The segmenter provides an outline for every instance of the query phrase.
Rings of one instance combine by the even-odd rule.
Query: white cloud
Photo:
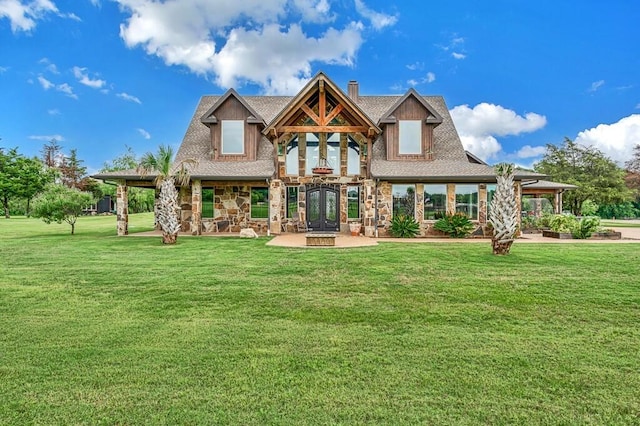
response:
[[[103,87],[106,83],[106,81],[99,79],[91,79],[86,71],[88,69],[75,66],[72,68],[74,75],[78,80],[82,84],[94,88],[98,89]]]
[[[141,100],[138,98],[132,95],[131,95],[124,92],[117,94],[116,96],[124,100],[132,102],[139,104],[142,104]]]
[[[0,19],[5,18],[9,19],[13,34],[19,31],[31,31],[36,25],[36,21],[41,19],[49,13],[58,13],[58,9],[52,1],[48,0],[35,0],[31,1],[21,0],[0,0]]]
[[[596,91],[605,84],[605,82],[604,80],[600,80],[598,81],[592,82],[592,83],[589,89],[587,90],[590,92],[594,92]]]
[[[633,148],[640,143],[640,114],[634,114],[623,118],[617,122],[612,124],[600,124],[593,128],[584,130],[577,135],[575,142],[587,146],[592,146],[599,149],[615,161],[622,164],[633,156]]]
[[[136,129],[141,136],[145,139],[151,139],[151,136],[149,132],[142,128],[137,128],[139,129]]]
[[[194,73],[212,77],[216,84],[224,88],[237,86],[249,82],[259,84],[268,94],[291,94],[300,89],[311,75],[312,63],[316,62],[334,65],[353,66],[357,52],[363,42],[364,25],[359,22],[348,22],[340,28],[327,27],[311,35],[304,28],[303,24],[329,22],[336,16],[331,9],[332,2],[325,0],[247,0],[230,2],[226,0],[189,0],[160,2],[148,0],[117,0],[123,12],[130,16],[120,26],[120,36],[129,48],[141,47],[150,55],[158,56],[168,65],[183,65]],[[397,18],[371,11],[359,1],[367,16],[374,28],[384,28]]]
[[[533,147],[529,145],[524,145],[521,149],[516,152],[516,157],[520,159],[538,157],[546,153],[546,146],[537,146]]]
[[[59,142],[66,140],[63,136],[59,135],[32,135],[28,138],[32,140],[50,141],[54,139]]]
[[[466,55],[462,53],[456,52],[452,52],[452,57],[459,60],[467,58],[466,57]]]
[[[45,69],[51,73],[56,75],[60,74],[57,68],[56,64],[52,63],[48,58],[44,57],[37,62],[40,64],[45,65]]]
[[[362,0],[355,0],[355,4],[356,10],[359,14],[370,21],[374,29],[380,30],[388,26],[394,26],[398,19],[397,16],[389,15],[371,10],[366,6]]]
[[[101,5],[101,1],[99,0],[90,0],[90,1],[93,6],[100,7]]]
[[[414,79],[409,79],[408,81],[407,79],[407,84],[412,87],[415,86],[419,84],[419,81],[418,81]]]
[[[56,86],[54,84],[45,78],[39,75],[37,79],[39,83],[40,83],[44,90],[47,90]]]
[[[424,80],[427,83],[431,83],[435,81],[436,79],[436,77],[435,73],[431,72],[428,72]]]
[[[454,33],[447,44],[436,44],[436,46],[445,52],[451,51],[451,56],[455,59],[460,60],[465,59],[467,55],[464,53],[464,48],[465,38],[461,37]]]
[[[52,116],[60,115],[61,114],[60,110],[56,109],[51,109],[47,110],[47,113]]]
[[[425,65],[424,62],[414,62],[416,63],[406,65],[406,68],[413,71],[418,70],[423,70]]]
[[[523,116],[501,106],[487,103],[481,103],[472,108],[467,105],[456,106],[450,112],[465,148],[484,160],[494,157],[502,148],[495,136],[507,136],[533,132],[542,128],[546,125],[546,117],[535,113],[528,113]]]
[[[66,83],[62,83],[62,84],[56,86],[56,90],[61,92],[72,98],[77,100],[78,96],[74,93],[73,94],[73,89],[70,85]]]
[[[37,80],[40,83],[44,90],[48,90],[53,88],[57,91],[61,92],[70,97],[77,100],[78,96],[73,92],[73,88],[69,84],[65,83],[60,84],[56,85],[42,76],[38,76]]]
[[[9,70],[9,67],[0,66],[0,74],[1,74]]]

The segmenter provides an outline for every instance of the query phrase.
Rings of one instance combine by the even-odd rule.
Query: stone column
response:
[[[479,222],[481,226],[487,223],[487,218],[488,214],[487,207],[487,184],[479,184],[479,192],[478,196],[479,200]]]
[[[447,201],[446,212],[449,216],[455,214],[456,210],[456,201],[455,184],[453,184],[449,183],[448,185],[447,183]]]
[[[521,182],[517,180],[514,184],[514,190],[516,201],[517,218],[517,222],[519,226],[516,235],[518,236],[522,233],[520,232],[522,221],[522,199]]]
[[[128,235],[128,188],[125,180],[119,180],[117,183],[116,208],[117,220],[117,235],[120,236]]]
[[[283,191],[284,187],[281,180],[275,179],[270,182],[269,193],[269,219],[270,233],[278,236],[281,232],[282,216],[281,214],[283,205],[283,200],[284,196]]]
[[[201,195],[202,191],[201,180],[192,180],[191,201],[192,206],[191,229],[191,235],[201,235],[202,211],[202,197]]]
[[[415,220],[422,226],[422,222],[424,219],[424,184],[418,183],[415,187]]]
[[[371,180],[365,180],[362,187],[364,211],[362,212],[364,231],[364,235],[367,237],[375,237],[375,230],[376,226],[375,217],[376,214],[375,195],[376,190],[375,181]]]

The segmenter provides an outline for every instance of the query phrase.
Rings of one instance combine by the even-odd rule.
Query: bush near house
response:
[[[462,238],[470,234],[474,230],[474,225],[464,213],[447,214],[444,218],[438,220],[434,225],[434,229],[445,233],[454,238]]]

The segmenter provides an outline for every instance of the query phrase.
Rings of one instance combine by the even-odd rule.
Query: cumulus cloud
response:
[[[537,146],[533,147],[529,145],[524,145],[521,149],[516,152],[516,157],[520,159],[538,157],[546,153],[546,146]]]
[[[21,31],[28,32],[35,28],[37,21],[43,19],[50,14],[54,14],[60,17],[74,20],[81,21],[79,17],[73,13],[61,13],[52,0],[0,0],[0,19],[5,18],[10,21],[11,28],[13,33]]]
[[[29,139],[33,140],[46,141],[50,141],[54,139],[59,142],[63,141],[66,139],[62,136],[57,134],[55,135],[33,135],[29,136]]]
[[[411,79],[407,80],[407,84],[410,86],[414,87],[420,84],[425,83],[431,83],[435,81],[436,77],[435,73],[431,72],[428,72],[425,77],[423,77],[419,79]]]
[[[142,104],[141,100],[138,98],[125,92],[121,92],[123,93],[118,93],[116,96],[124,100],[132,102],[139,104]]]
[[[406,65],[406,68],[413,71],[418,70],[423,70],[425,65],[424,62],[414,62],[416,63]]]
[[[393,26],[397,21],[397,16],[389,15],[371,10],[366,6],[362,0],[355,0],[355,4],[356,10],[359,14],[370,21],[374,29],[380,30],[388,26]]]
[[[452,52],[452,57],[459,60],[467,58],[466,57],[466,55],[462,53],[458,52]]]
[[[435,81],[436,79],[436,77],[435,73],[431,72],[428,72],[424,80],[427,83],[431,83]]]
[[[44,90],[48,90],[51,88],[55,87],[55,84],[54,84],[42,76],[38,76],[37,80],[40,83]]]
[[[61,113],[59,109],[54,109],[56,108],[47,110],[47,112],[48,114],[53,116],[60,115]]]
[[[481,103],[472,108],[467,105],[456,106],[450,112],[465,148],[484,160],[494,157],[502,148],[495,136],[510,136],[533,132],[542,128],[546,125],[546,117],[535,113],[528,113],[522,116],[511,110],[498,105],[486,103]]]
[[[93,79],[90,78],[87,72],[87,68],[82,68],[75,65],[72,70],[74,75],[78,80],[82,84],[92,88],[99,89],[103,87],[106,83],[106,81],[97,78]]]
[[[575,142],[587,146],[592,146],[599,149],[615,161],[622,164],[632,158],[634,145],[640,144],[640,114],[634,114],[623,118],[617,122],[612,124],[600,124],[593,128],[584,130],[577,135]]]
[[[222,88],[235,87],[248,82],[258,84],[269,94],[293,94],[311,77],[312,63],[317,62],[334,65],[353,66],[357,52],[363,42],[364,25],[358,21],[347,22],[337,27],[329,26],[310,34],[304,28],[305,23],[321,23],[333,21],[336,15],[331,9],[332,3],[327,0],[247,0],[230,2],[226,0],[187,0],[162,2],[147,0],[116,0],[128,17],[120,26],[120,36],[129,48],[140,47],[148,54],[159,57],[168,65],[181,65],[198,74],[210,77]],[[364,12],[374,28],[382,28],[389,25],[392,20],[383,20],[386,15],[371,11],[359,0],[360,14]]]
[[[145,139],[151,139],[151,136],[149,132],[142,128],[137,128],[139,129],[136,129],[141,136]]]
[[[41,19],[46,15],[50,13],[58,13],[58,9],[52,1],[48,0],[24,1],[26,0],[0,0],[0,18],[5,18],[9,19],[13,34],[19,31],[31,31],[36,25],[36,21]]]
[[[53,74],[57,75],[60,74],[55,63],[50,62],[49,58],[44,57],[38,61],[39,64],[44,65],[46,70]]]

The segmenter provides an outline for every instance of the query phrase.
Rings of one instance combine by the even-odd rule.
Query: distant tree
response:
[[[163,237],[162,244],[176,244],[177,238],[180,227],[179,216],[178,192],[176,188],[176,184],[181,186],[189,183],[190,175],[187,166],[195,162],[191,160],[180,162],[172,171],[173,149],[169,146],[161,145],[156,154],[148,152],[142,158],[138,167],[138,171],[142,174],[156,173],[155,183],[160,190],[158,210],[156,219],[162,231]]]
[[[63,185],[57,184],[53,184],[46,187],[44,191],[33,200],[33,216],[41,219],[48,224],[52,222],[62,223],[63,221],[71,225],[71,234],[75,234],[75,225],[78,217],[83,213],[83,209],[95,202],[95,199],[91,193],[83,192],[75,188],[69,188]]]
[[[640,174],[640,144],[636,144],[633,150],[632,158],[626,162],[625,161],[625,166],[626,170],[633,173]]]
[[[14,197],[18,196],[19,191],[18,176],[19,178],[18,159],[20,156],[16,148],[11,149],[6,152],[0,147],[0,197],[4,210],[5,218],[10,218],[9,205],[9,200]]]
[[[62,164],[64,156],[62,152],[62,147],[55,138],[54,138],[44,145],[41,151],[42,159],[44,164],[49,168],[54,169],[58,169]]]
[[[129,170],[133,170],[138,167],[139,161],[136,155],[133,150],[130,146],[125,145],[126,151],[112,160],[104,163],[102,168],[100,171],[101,173],[117,171]]]
[[[54,181],[55,173],[51,170],[46,168],[42,162],[37,158],[19,157],[17,162],[18,170],[18,183],[17,194],[26,200],[26,208],[25,213],[28,217],[30,213],[30,203],[33,197],[44,189],[46,185]]]
[[[546,152],[542,160],[535,165],[535,171],[544,174],[549,175],[552,180],[577,185],[576,189],[566,192],[563,196],[565,204],[570,208],[573,214],[580,215],[582,204],[588,199],[599,205],[623,203],[631,198],[631,192],[626,186],[624,180],[625,172],[616,163],[595,147],[586,147],[576,143],[568,138],[565,138],[564,144],[560,146],[548,144]]]

